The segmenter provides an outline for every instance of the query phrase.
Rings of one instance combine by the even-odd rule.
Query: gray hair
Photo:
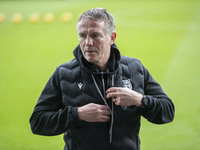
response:
[[[101,20],[105,22],[105,30],[107,34],[111,35],[111,33],[115,31],[115,24],[113,16],[104,8],[93,8],[95,9],[91,9],[86,11],[82,14],[81,15],[78,20],[77,25],[78,27],[78,23],[82,20],[86,18]]]

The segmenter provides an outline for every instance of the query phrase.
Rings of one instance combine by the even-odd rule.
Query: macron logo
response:
[[[83,83],[77,83],[78,86],[81,91],[83,84]]]

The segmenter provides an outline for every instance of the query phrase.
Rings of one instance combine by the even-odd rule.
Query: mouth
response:
[[[97,51],[92,50],[88,50],[84,52],[89,53],[93,53]]]
[[[85,55],[89,56],[93,56],[92,57],[96,54],[96,51],[85,51]]]
[[[88,53],[95,53],[97,51],[93,49],[86,49],[85,52]]]

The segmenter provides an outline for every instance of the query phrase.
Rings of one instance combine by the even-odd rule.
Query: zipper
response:
[[[102,89],[103,93],[103,96],[105,100],[106,100],[106,94],[105,89],[106,91],[105,82],[104,74],[105,73],[101,72],[101,77],[102,87],[103,91]],[[109,146],[111,142],[110,139],[110,128],[109,130]],[[106,102],[107,102],[108,101],[106,101]],[[104,101],[104,103],[105,103],[105,102]],[[109,105],[109,104],[108,103],[108,105]],[[110,107],[109,106],[109,108],[110,108]]]
[[[98,86],[93,74],[91,74],[93,81],[97,89],[97,90],[105,104],[109,109],[109,110],[111,114],[111,122],[109,132],[110,137],[109,140],[110,144],[112,141],[112,131],[114,119],[114,116],[112,111],[113,109],[113,102],[112,104],[112,108],[110,108],[106,100],[106,96],[105,91],[106,93],[105,89],[105,85],[104,76],[103,77],[104,73],[102,72],[101,71],[101,75],[103,90],[103,96]]]
[[[112,133],[113,121],[114,117],[112,116],[114,116],[112,111],[113,109],[113,107],[110,107],[107,102],[106,99],[106,92],[105,83],[104,74],[105,73],[101,72],[101,78],[102,82],[103,92],[104,100],[107,105],[109,108],[111,115],[111,120],[109,132],[110,137],[109,140],[110,144],[112,141]]]
[[[105,100],[106,98],[105,89],[105,85],[104,74],[105,73],[101,72],[101,77],[103,89],[103,94]]]

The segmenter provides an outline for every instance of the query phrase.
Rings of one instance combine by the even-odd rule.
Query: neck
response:
[[[108,64],[102,66],[98,66],[102,72],[103,71],[106,69],[107,65]]]

